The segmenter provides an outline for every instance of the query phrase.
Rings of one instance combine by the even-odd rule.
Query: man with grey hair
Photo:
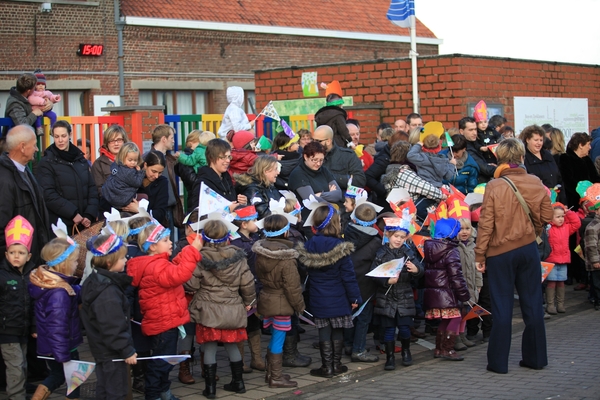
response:
[[[334,135],[332,128],[327,125],[322,125],[315,129],[311,136],[314,141],[318,142],[325,147],[326,153],[323,165],[333,174],[342,191],[346,191],[348,185],[348,181],[352,176],[352,185],[359,187],[364,188],[366,183],[366,179],[361,162],[353,150],[336,145],[333,140]]]
[[[2,201],[0,201],[0,230],[3,232],[9,221],[19,214],[30,222],[34,229],[31,250],[33,262],[37,265],[41,265],[40,252],[49,239],[49,223],[48,212],[44,202],[42,190],[27,165],[31,161],[38,150],[36,136],[32,127],[28,125],[17,125],[7,132],[5,147],[6,152],[0,156],[0,193],[2,193]],[[5,258],[6,244],[5,235],[0,235],[0,260]]]

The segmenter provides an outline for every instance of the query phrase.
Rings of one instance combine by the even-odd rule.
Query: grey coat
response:
[[[442,182],[444,179],[448,180],[452,179],[456,170],[455,169],[454,165],[450,164],[449,159],[443,155],[423,152],[421,145],[415,144],[410,149],[407,155],[407,160],[417,167],[417,173],[420,177],[438,188],[442,186]]]
[[[111,174],[102,187],[102,196],[112,207],[119,208],[127,206],[136,196],[137,191],[142,185],[145,175],[145,171],[127,167],[115,161],[111,166]]]

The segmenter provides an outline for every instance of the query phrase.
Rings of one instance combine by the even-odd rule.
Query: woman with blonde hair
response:
[[[258,213],[258,220],[270,215],[269,204],[270,199],[279,200],[282,196],[274,185],[279,174],[280,170],[280,165],[277,159],[271,156],[263,155],[258,157],[252,167],[245,174],[235,175],[236,185],[236,192],[247,197],[249,204],[254,205]]]
[[[110,126],[104,131],[103,138],[103,144],[100,150],[100,155],[92,165],[91,172],[99,194],[101,197],[101,189],[107,179],[111,174],[111,165],[115,160],[118,153],[123,144],[129,142],[127,134],[124,128],[119,125],[115,124]]]

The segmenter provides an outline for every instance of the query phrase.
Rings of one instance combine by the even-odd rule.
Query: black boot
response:
[[[389,371],[391,370],[395,370],[395,358],[394,354],[395,348],[395,341],[389,341],[385,343],[386,361],[384,369]]]
[[[217,363],[214,364],[204,365],[205,377],[204,376],[205,384],[205,388],[202,393],[206,397],[213,400],[216,396],[216,379]]]
[[[232,381],[228,384],[224,384],[224,390],[231,392],[242,393],[246,392],[244,383],[242,375],[243,373],[243,361],[238,361],[236,362],[230,362],[230,366],[232,375]]]
[[[341,361],[344,351],[344,344],[343,340],[333,340],[333,374],[338,375],[347,372],[348,370],[347,366],[342,365]]]
[[[409,366],[413,364],[412,356],[410,350],[410,339],[401,339],[402,350],[401,352],[402,360],[402,364],[405,366]]]
[[[333,377],[333,349],[332,342],[319,342],[319,345],[322,362],[322,366],[319,368],[310,370],[310,374],[314,376],[329,378]]]
[[[310,357],[304,356],[300,354],[297,348],[298,340],[298,335],[286,335],[283,348],[283,367],[307,367],[311,364],[312,360]]]

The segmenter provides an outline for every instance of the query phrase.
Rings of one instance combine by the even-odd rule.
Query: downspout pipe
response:
[[[120,0],[114,0],[114,15],[115,25],[117,30],[118,42],[118,65],[119,87],[120,105],[123,106],[125,105],[125,94],[124,71],[124,61],[123,38],[123,29],[125,25],[125,21],[120,12]]]

